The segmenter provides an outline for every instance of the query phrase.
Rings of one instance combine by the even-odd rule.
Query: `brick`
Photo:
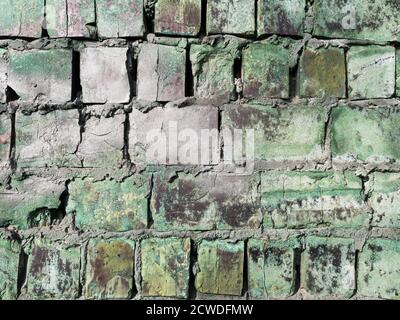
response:
[[[400,114],[398,110],[389,108],[382,107],[378,109],[339,107],[332,110],[332,153],[334,157],[360,160],[366,162],[372,161],[377,162],[387,162],[391,160],[398,160],[400,156],[398,147],[400,130]]]
[[[130,99],[130,87],[128,74],[126,65],[128,48],[104,48],[86,48],[81,51],[81,69],[82,101],[85,103],[128,103]]]
[[[44,15],[44,4],[43,0],[2,0],[0,4],[0,36],[15,37],[40,38],[42,34],[42,30]]]
[[[243,176],[225,175],[203,174],[195,177],[190,174],[180,174],[171,183],[169,174],[157,173],[154,177],[153,196],[151,202],[155,229],[160,231],[177,230],[210,230],[215,228],[220,229],[251,228],[255,229],[260,226],[261,219],[259,194],[257,189],[259,182],[258,176]]]
[[[400,228],[400,213],[397,209],[400,202],[400,174],[396,173],[377,173],[371,174],[369,182],[370,194],[369,202],[373,210],[373,218],[372,225],[376,227],[389,228]]]
[[[195,280],[195,286],[198,292],[212,294],[223,295],[242,296],[243,282],[244,252],[244,242],[240,241],[236,243],[231,243],[221,240],[208,241],[204,240],[199,244],[198,251],[198,257],[197,261],[198,265],[198,271]]]
[[[169,0],[159,0],[155,5],[155,13],[154,24],[155,32],[160,34],[171,35],[196,36],[199,34],[201,26],[201,14],[202,16],[201,0],[185,0],[181,1]]]
[[[314,97],[325,98],[329,97],[342,98],[346,98],[346,71],[344,49],[334,47],[313,49],[314,48],[307,47],[301,57],[300,62],[299,78],[300,92],[300,97]]]
[[[399,290],[400,286],[400,281],[399,277],[400,271],[400,242],[391,240],[381,239],[372,239],[368,241],[359,255],[358,272],[358,291],[360,295],[373,298],[394,299],[398,300],[400,296]]]
[[[244,98],[281,98],[285,99],[289,98],[289,52],[284,46],[268,43],[253,43],[246,48],[243,52],[243,69],[242,74],[244,85],[243,92]]]
[[[379,46],[352,46],[348,52],[348,75],[349,97],[353,99],[387,98],[389,98],[393,96],[395,92],[395,48],[389,46],[385,47]]]
[[[31,176],[20,181],[16,180],[12,181],[11,189],[5,190],[0,190],[0,227],[4,227],[8,225],[12,225],[22,229],[26,229],[37,225],[37,219],[43,218],[39,215],[47,215],[47,220],[50,221],[50,211],[58,209],[60,205],[60,198],[65,189],[65,184],[58,181],[52,181],[51,179]]]
[[[28,259],[27,278],[26,282],[27,286],[27,296],[31,299],[74,299],[78,298],[79,292],[80,264],[80,247],[63,247],[54,243],[49,243],[36,241],[31,254]]]
[[[0,113],[0,170],[6,166],[9,162],[10,147],[11,139],[11,125],[12,125],[10,117],[7,113]]]
[[[87,265],[85,275],[86,282],[84,289],[84,295],[86,299],[130,299],[133,288],[135,249],[135,242],[124,239],[113,239],[111,240],[90,240],[89,243],[87,257]]]
[[[190,239],[167,238],[165,239],[147,239],[142,241],[141,246],[141,251],[142,267],[141,271],[142,281],[142,287],[141,294],[146,297],[164,297],[187,298],[189,293],[190,244]]]
[[[400,9],[398,1],[353,0],[347,1],[337,0],[331,1],[317,1],[314,5],[314,16],[315,18],[313,35],[334,38],[342,38],[366,40],[377,41],[398,41],[400,32],[398,28],[400,21],[399,15]]]
[[[119,167],[123,157],[125,122],[126,118],[124,113],[115,115],[111,118],[99,117],[90,117],[85,123],[85,129],[82,135],[82,140],[77,151],[77,155],[80,159],[84,167],[99,168],[110,168],[114,169]]]
[[[218,111],[215,107],[207,106],[193,106],[178,108],[155,108],[147,113],[143,113],[134,109],[130,116],[129,151],[132,161],[136,163],[157,164],[165,164],[174,165],[178,164],[207,165],[218,164],[219,160],[219,154]]]
[[[296,251],[301,246],[295,237],[287,240],[283,241],[273,240],[275,241],[267,241],[256,239],[250,239],[248,245],[248,278],[249,294],[251,298],[264,298],[275,299],[286,298],[294,294],[295,287],[296,273],[295,263],[297,258]]]
[[[9,71],[8,86],[11,87],[22,100],[27,102],[60,103],[71,101],[72,95],[72,50],[55,49],[51,50],[36,50],[20,51],[10,50],[10,66]]]
[[[138,99],[150,101],[171,101],[178,100],[185,97],[185,81],[186,77],[185,73],[186,57],[186,53],[184,49],[176,47],[162,45],[148,44],[141,44],[138,60],[138,81],[137,85],[138,95]]]
[[[355,290],[355,254],[354,241],[350,239],[334,238],[324,238],[315,236],[311,236],[306,238],[306,249],[303,254],[301,270],[302,287],[310,294],[314,296],[335,296],[341,298],[348,298],[352,296]]]
[[[17,298],[17,281],[19,266],[20,246],[18,242],[14,240],[8,238],[4,235],[0,233],[0,300],[13,300]]]
[[[281,229],[286,228],[309,228],[327,226],[345,228],[359,228],[368,225],[370,217],[367,209],[363,204],[362,181],[351,172],[338,173],[332,172],[268,172],[261,175],[261,191],[263,208],[266,215],[264,219],[264,226]]]
[[[255,1],[250,2],[246,0],[211,0],[207,2],[207,30],[208,34],[224,34],[247,35],[253,35],[255,32],[255,16],[256,12],[255,7]]]
[[[51,167],[80,167],[80,161],[75,153],[80,142],[79,112],[76,110],[65,110],[61,111],[57,110],[43,115],[38,113],[34,113],[28,116],[21,113],[17,113],[16,118],[16,157],[19,168]]]
[[[0,48],[0,103],[5,103],[7,102],[6,91],[7,87],[8,69],[8,57],[7,50],[3,49]]]
[[[83,37],[88,38],[93,35],[96,21],[95,12],[94,0],[46,0],[46,29],[50,37]]]
[[[144,33],[144,13],[143,0],[96,0],[97,25],[99,38],[138,37],[142,37]]]
[[[190,49],[190,58],[192,65],[192,70],[194,82],[194,95],[198,98],[209,100],[217,104],[221,104],[226,103],[235,98],[235,89],[234,66],[235,60],[238,56],[239,53],[237,45],[230,45],[226,43],[217,43],[216,45],[202,44],[192,45]]]
[[[270,34],[289,35],[295,35],[300,36],[304,34],[303,29],[304,29],[306,1],[302,0],[257,0],[258,9],[257,14],[258,36]]]
[[[327,119],[327,114],[325,109],[321,107],[307,107],[299,106],[287,108],[274,108],[270,106],[231,105],[226,107],[222,114],[222,128],[225,142],[227,135],[232,136],[234,129],[250,130],[254,130],[254,147],[256,160],[271,161],[297,161],[323,158],[325,123]],[[230,147],[229,144],[225,144],[224,149],[224,155],[228,156]]]
[[[89,229],[104,230],[114,232],[121,232],[138,229],[142,229],[147,227],[147,198],[150,191],[150,183],[148,178],[144,176],[137,176],[127,179],[122,182],[112,181],[114,180],[95,181],[90,178],[83,180],[75,180],[69,184],[69,199],[67,207],[67,213],[75,213],[75,222],[77,227],[81,229]]]

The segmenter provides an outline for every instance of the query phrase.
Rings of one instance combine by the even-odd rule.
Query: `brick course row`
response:
[[[28,263],[27,278],[23,288],[23,297],[31,299],[76,299],[82,294],[85,299],[131,299],[136,293],[142,297],[161,297],[188,298],[192,285],[196,288],[199,296],[211,295],[248,297],[254,299],[276,299],[287,298],[301,288],[305,295],[311,297],[334,296],[338,298],[349,298],[357,292],[360,296],[380,298],[398,298],[398,265],[400,257],[400,242],[391,240],[369,239],[361,252],[355,249],[355,239],[313,236],[309,236],[304,239],[304,249],[302,252],[299,238],[290,238],[286,240],[275,240],[251,239],[246,243],[242,241],[235,242],[224,240],[202,240],[195,243],[197,252],[194,283],[190,283],[192,246],[190,238],[151,238],[140,240],[133,240],[121,238],[109,239],[91,239],[84,254],[79,246],[66,246],[45,240],[35,240],[28,254]],[[9,259],[8,268],[1,273],[2,285],[1,298],[12,298],[16,297],[19,253],[20,248],[17,242],[8,240],[3,237],[0,241],[0,256]],[[244,291],[245,272],[243,267],[247,260],[247,270],[248,293]],[[358,259],[358,274],[356,274],[356,259]],[[301,284],[295,283],[300,276]],[[140,277],[135,277],[136,272],[140,272]],[[140,267],[134,265],[140,261]],[[84,289],[80,292],[80,283]]]

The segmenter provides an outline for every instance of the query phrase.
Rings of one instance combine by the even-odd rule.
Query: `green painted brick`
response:
[[[332,153],[334,157],[351,157],[363,161],[383,161],[396,160],[400,158],[399,146],[400,128],[400,114],[398,110],[394,108],[387,108],[382,106],[378,109],[358,108],[353,108],[343,107],[334,108],[332,112]]]
[[[207,30],[208,34],[225,34],[248,35],[253,35],[255,32],[255,16],[256,12],[255,7],[255,1],[241,0],[209,0],[207,3]]]
[[[396,49],[396,71],[395,69],[396,77],[396,96],[399,97],[400,95],[400,49]]]
[[[223,133],[232,135],[232,129],[239,129],[254,130],[255,158],[257,160],[273,161],[319,159],[323,158],[324,148],[325,123],[327,120],[327,111],[322,107],[317,107],[299,106],[287,108],[275,108],[271,106],[229,105],[225,107],[222,116],[222,125]],[[225,154],[227,154],[226,145],[225,147]]]
[[[306,16],[305,17],[306,0],[257,0],[257,19],[258,35],[260,36],[268,34],[291,35],[303,35],[304,24]]]
[[[253,43],[243,50],[243,67],[242,76],[244,85],[243,94],[245,98],[280,98],[287,99],[289,95],[289,50],[281,45],[269,43]]]
[[[342,173],[328,172],[266,172],[261,175],[261,192],[263,209],[265,213],[264,224],[265,228],[309,228],[321,226],[348,227],[357,228],[369,225],[370,215],[366,207],[363,203],[362,180],[353,173],[347,172]]]
[[[0,36],[36,38],[40,38],[42,34],[43,21],[44,17],[44,0],[2,0],[0,4]]]
[[[98,34],[100,38],[136,37],[141,37],[144,33],[144,13],[143,0],[96,0],[96,6],[97,22]]]
[[[301,97],[314,97],[325,98],[329,97],[342,98],[346,98],[346,70],[344,49],[332,47],[324,48],[326,47],[316,48],[307,47],[301,57],[300,62],[299,78],[300,94]]]
[[[372,239],[368,241],[359,255],[358,270],[358,292],[363,296],[374,298],[392,299],[399,300],[400,298],[400,276],[400,242],[386,239]]]
[[[155,14],[154,23],[155,32],[160,34],[171,35],[197,36],[200,31],[202,10],[201,6],[202,0],[184,0],[180,1],[172,0],[158,0],[155,5]]]
[[[16,157],[19,168],[55,167],[80,167],[81,163],[76,153],[80,140],[80,135],[79,114],[78,110],[56,110],[46,114],[34,113],[27,115],[18,112],[16,115]]]
[[[71,101],[72,95],[72,51],[63,49],[53,49],[51,50],[31,50],[23,51],[9,50],[10,60],[8,84],[23,101],[30,102],[37,101],[41,102],[60,103]]]
[[[216,44],[197,44],[191,45],[190,52],[190,60],[192,64],[192,70],[194,82],[194,93],[197,98],[211,100],[217,103],[226,103],[235,98],[235,88],[234,67],[235,59],[239,57],[239,44],[234,41],[230,42],[216,42]]]
[[[270,241],[255,239],[250,239],[248,245],[248,277],[249,295],[253,298],[266,298],[273,299],[286,298],[294,294],[295,286],[297,257],[296,253],[300,246],[298,240],[294,238],[286,240],[278,240]]]
[[[0,168],[6,166],[9,161],[10,146],[11,138],[11,120],[10,116],[6,113],[0,113]]]
[[[353,99],[387,98],[389,98],[393,96],[395,92],[395,48],[390,46],[352,46],[348,52],[348,75],[349,97]]]
[[[133,289],[135,250],[135,242],[125,239],[112,239],[110,240],[90,240],[88,245],[87,262],[85,277],[84,296],[88,299],[127,299],[131,297]]]
[[[18,242],[14,240],[10,239],[4,235],[0,233],[0,300],[12,300],[17,298],[17,281],[19,266],[20,246]]]
[[[183,231],[203,231],[215,229],[228,230],[241,228],[246,229],[255,229],[259,227],[261,222],[260,201],[258,191],[259,177],[255,175],[246,176],[203,174],[195,176],[191,174],[180,174],[170,182],[171,176],[163,173],[154,174],[151,207],[155,230],[162,231],[176,230]]]
[[[142,287],[141,294],[146,297],[164,297],[187,298],[189,293],[190,245],[191,247],[190,239],[167,238],[165,239],[147,239],[142,241],[141,246],[141,255],[142,267],[141,271],[142,281]]]
[[[81,255],[79,247],[65,247],[58,244],[40,240],[36,240],[28,259],[27,278],[26,283],[28,299],[77,299],[79,294],[80,264],[80,259]]]
[[[7,84],[8,72],[8,54],[7,50],[3,49],[0,48],[0,103],[6,103],[7,98],[6,95]]]
[[[396,173],[375,173],[370,176],[369,187],[371,188],[369,202],[374,211],[372,224],[377,227],[388,228],[400,228],[400,211],[398,210],[400,202],[400,174]]]
[[[56,210],[60,205],[60,199],[61,195],[65,189],[64,183],[58,181],[40,177],[31,176],[21,180],[12,180],[11,189],[3,190],[0,189],[0,228],[9,225],[13,225],[21,229],[25,229],[36,226],[39,220],[43,218],[43,215],[47,215],[47,221],[50,220],[50,210]]]
[[[243,284],[244,253],[244,242],[240,241],[236,243],[231,243],[221,240],[208,241],[204,240],[199,244],[198,251],[198,259],[197,257],[198,269],[195,281],[195,286],[198,292],[207,294],[226,295],[239,296],[242,294]]]
[[[310,236],[306,238],[306,251],[302,254],[301,277],[301,284],[308,294],[315,296],[335,296],[341,298],[349,298],[354,294],[356,286],[355,273],[355,250],[353,239],[332,238],[325,238],[314,236]]]
[[[400,5],[398,1],[353,0],[344,1],[340,0],[334,0],[330,1],[315,1],[313,7],[315,20],[314,25],[314,35],[332,38],[342,38],[366,40],[379,41],[398,41],[400,38],[400,31],[397,26],[400,24]]]
[[[83,180],[78,179],[73,181],[69,184],[69,199],[67,207],[67,213],[75,213],[76,217],[76,224],[78,228],[83,229],[91,228],[96,229],[119,232],[137,229],[143,229],[147,227],[148,220],[147,213],[147,200],[150,190],[150,182],[148,178],[144,176],[136,176],[127,179],[122,182],[112,181],[114,180],[95,181],[90,178]]]

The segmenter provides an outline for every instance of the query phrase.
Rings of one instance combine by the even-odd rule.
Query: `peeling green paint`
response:
[[[0,300],[11,300],[16,299],[17,295],[17,281],[19,268],[19,264],[20,246],[17,241],[9,239],[4,235],[0,233]]]

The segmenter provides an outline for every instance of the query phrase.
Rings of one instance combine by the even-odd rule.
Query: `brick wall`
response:
[[[269,299],[370,298],[399,299],[400,293],[400,143],[399,75],[400,5],[397,1],[356,0],[207,0],[153,0],[0,0],[0,299],[190,298]],[[172,142],[171,123],[195,137],[206,129],[215,133],[216,142],[208,148],[191,148],[200,160],[195,163],[185,161],[185,139],[169,145],[167,154],[148,154],[155,144],[147,139],[152,130],[160,130]],[[254,147],[251,170],[247,170],[249,162],[228,162],[232,144],[226,132],[253,129]]]

